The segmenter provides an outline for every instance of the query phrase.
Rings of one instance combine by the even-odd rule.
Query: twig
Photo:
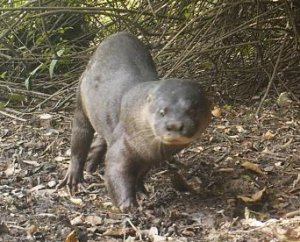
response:
[[[274,67],[272,75],[270,79],[265,93],[263,97],[255,114],[256,118],[258,118],[262,107],[265,100],[268,95],[269,92],[274,79],[276,74],[277,74],[277,71],[280,61],[283,50],[287,37],[287,33],[286,33],[283,39],[283,43],[281,45],[279,53]]]
[[[1,114],[8,117],[18,120],[18,121],[27,122],[27,120],[22,118],[20,118],[11,114],[9,114],[5,112],[0,110],[0,114]]]

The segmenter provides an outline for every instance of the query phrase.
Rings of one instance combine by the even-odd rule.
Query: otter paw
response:
[[[66,176],[64,178],[56,187],[56,189],[59,189],[63,187],[67,186],[67,188],[69,195],[74,195],[74,193],[78,191],[78,187],[83,187],[82,182],[83,184],[83,177],[82,175],[74,174],[71,172],[67,172]]]
[[[127,213],[127,212],[131,212],[131,213],[136,211],[138,207],[138,203],[137,203],[136,199],[132,199],[134,198],[130,199],[127,199],[127,200],[123,202],[118,206],[121,211]]]

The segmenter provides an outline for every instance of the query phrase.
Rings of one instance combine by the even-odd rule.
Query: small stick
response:
[[[272,75],[267,86],[266,92],[265,93],[263,97],[255,114],[255,115],[258,120],[259,114],[260,112],[263,104],[265,100],[268,95],[269,92],[274,79],[277,72],[278,67],[285,44],[287,37],[287,33],[286,33],[283,39],[283,42],[280,48],[280,50],[274,67]]]
[[[1,114],[8,117],[18,120],[18,121],[27,122],[27,120],[22,118],[20,118],[14,115],[6,113],[6,112],[0,110],[0,114]]]

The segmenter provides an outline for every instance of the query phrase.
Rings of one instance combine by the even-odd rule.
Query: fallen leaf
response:
[[[299,242],[300,240],[300,226],[293,228],[282,228],[278,226],[274,226],[273,228],[273,232],[276,236],[279,241],[294,242]]]
[[[45,188],[46,186],[42,184],[38,184],[40,185],[37,185],[29,190],[30,192],[34,192]]]
[[[29,234],[31,235],[38,231],[38,226],[34,224],[31,225],[25,228],[25,231]]]
[[[124,241],[127,242],[132,242],[136,241],[135,237],[131,236],[128,236],[126,240]]]
[[[21,169],[20,168],[16,168],[14,163],[13,163],[11,164],[10,164],[6,170],[4,172],[7,177],[9,177],[13,175],[17,174],[21,172]]]
[[[263,189],[252,195],[252,198],[254,202],[261,200],[262,197],[265,191],[266,191],[266,187],[263,188]]]
[[[158,235],[158,229],[155,227],[151,227],[148,234],[149,236]]]
[[[69,234],[68,235],[65,241],[66,242],[79,242],[78,238],[77,240],[76,231],[74,230]]]
[[[259,174],[263,174],[261,175],[265,174],[263,172],[259,167],[260,166],[256,164],[248,161],[245,162],[240,165],[246,169],[253,171]]]
[[[88,216],[86,216],[84,220],[85,220],[86,223],[93,225],[93,226],[102,224],[103,221],[101,217],[100,216],[90,215]]]
[[[185,229],[180,233],[183,235],[188,237],[192,237],[195,236],[195,233],[193,229],[191,228],[187,228]]]
[[[269,129],[267,132],[263,134],[263,138],[266,140],[268,140],[272,139],[275,135],[276,134],[273,134]]]
[[[27,160],[23,160],[23,163],[30,165],[32,165],[36,167],[40,166],[40,164],[36,161]]]
[[[39,115],[39,118],[43,120],[51,119],[53,116],[50,114],[45,114],[47,113]]]
[[[261,200],[263,195],[266,190],[266,187],[263,188],[263,189],[257,192],[250,197],[248,196],[236,196],[239,198],[243,201],[247,203],[252,203],[257,202]]]
[[[213,110],[211,112],[214,117],[219,118],[221,117],[222,113],[221,108],[217,106],[214,106]]]
[[[54,180],[50,181],[47,183],[48,187],[52,188],[56,186],[57,182],[56,184],[56,181],[52,181]]]
[[[236,128],[239,133],[244,133],[247,131],[242,127],[244,126],[238,125],[236,125]]]
[[[69,158],[59,156],[57,157],[56,157],[53,159],[57,162],[60,162],[65,160]]]
[[[77,205],[83,205],[84,204],[81,198],[77,198],[71,197],[70,200],[71,202]]]
[[[291,105],[293,101],[290,99],[289,95],[290,94],[286,92],[282,92],[282,94],[281,92],[277,100],[277,104],[281,107],[287,107]]]
[[[172,238],[158,235],[152,235],[150,238],[152,242],[161,242],[174,241]]]
[[[134,236],[135,234],[135,230],[131,228],[128,228],[115,226],[115,227],[108,228],[103,234],[103,235],[107,236],[118,237],[122,237],[125,235],[123,234]]]
[[[83,224],[84,223],[84,219],[83,215],[80,215],[76,217],[70,221],[71,225],[76,225]]]

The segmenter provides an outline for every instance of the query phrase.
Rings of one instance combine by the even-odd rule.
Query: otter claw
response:
[[[63,180],[56,186],[56,190],[60,189],[66,186],[68,194],[71,196],[75,194],[78,190],[78,188],[82,189],[82,190],[86,191],[85,186],[82,184],[83,180],[84,179],[79,179],[79,182],[78,179],[75,179],[73,178],[78,176],[75,176],[67,174]]]

